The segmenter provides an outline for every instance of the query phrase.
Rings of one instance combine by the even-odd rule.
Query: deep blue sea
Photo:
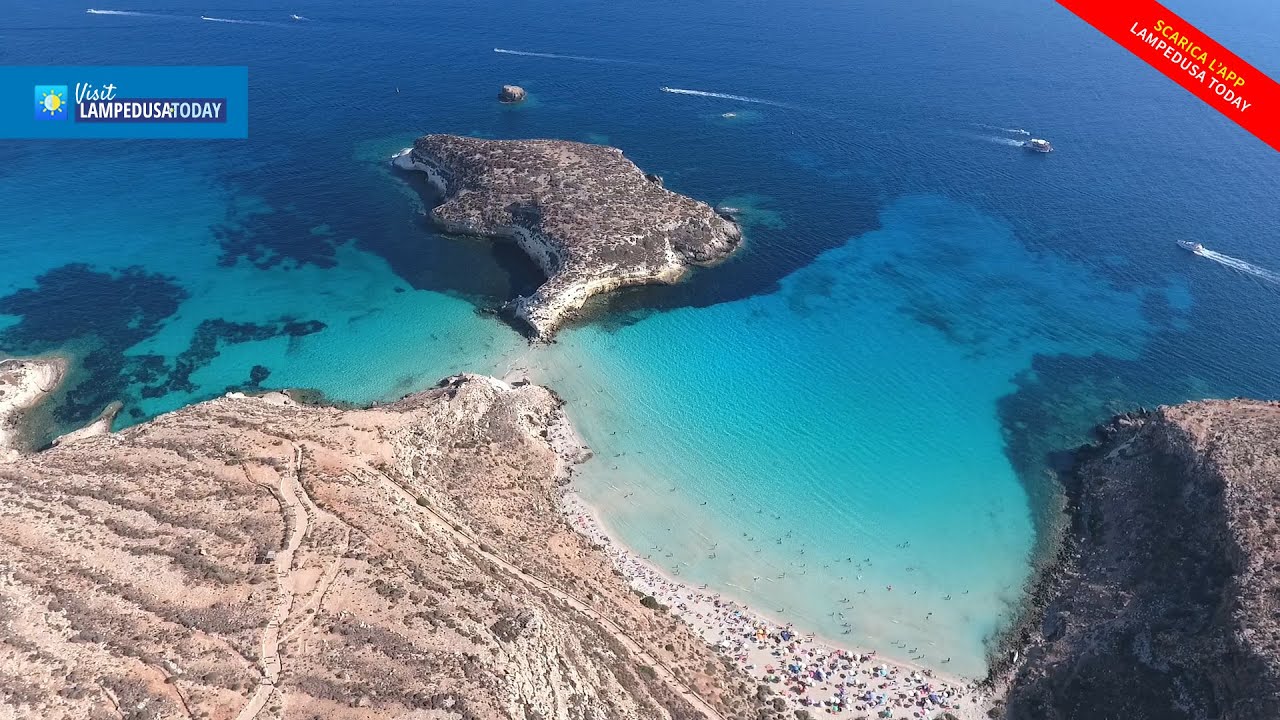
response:
[[[596,453],[577,483],[621,539],[683,578],[732,593],[811,631],[966,675],[982,674],[988,644],[1015,612],[1038,552],[1058,520],[1054,460],[1109,414],[1141,405],[1237,395],[1280,397],[1280,259],[1280,156],[1049,0],[476,2],[146,2],[98,8],[54,0],[8,7],[0,21],[0,64],[230,64],[250,67],[249,141],[0,142],[0,353],[70,353],[77,369],[54,409],[54,426],[74,426],[121,398],[127,424],[239,387],[308,387],[356,404],[401,396],[461,370],[499,374],[523,366],[567,397],[571,415]],[[596,304],[590,320],[535,350],[502,321],[480,311],[537,286],[537,270],[512,247],[436,234],[423,219],[422,187],[388,171],[387,158],[424,131],[502,138],[551,137],[613,144],[676,191],[742,209],[748,242],[739,256],[676,287],[633,290]],[[1169,0],[1168,5],[1273,77],[1280,75],[1280,6],[1261,0]],[[1050,139],[1058,150],[1044,157],[1018,148],[1022,130]],[[1173,243],[1188,238],[1248,265],[1193,256]],[[526,86],[529,102],[500,107],[494,96],[504,82]]]

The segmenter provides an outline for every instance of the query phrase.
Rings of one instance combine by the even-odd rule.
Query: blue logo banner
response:
[[[208,66],[0,66],[0,139],[87,138],[246,138],[248,133],[248,71],[246,67]]]

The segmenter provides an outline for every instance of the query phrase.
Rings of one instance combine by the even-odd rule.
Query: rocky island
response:
[[[665,189],[661,183],[650,179],[617,148],[559,140],[490,140],[433,133],[422,137],[392,160],[401,169],[423,171],[444,199],[429,215],[446,232],[514,240],[541,267],[547,279],[533,294],[510,303],[515,316],[529,326],[533,340],[550,340],[560,326],[592,296],[625,286],[677,282],[694,266],[708,266],[723,260],[742,244],[742,232],[736,223],[705,204]]]
[[[505,104],[514,104],[522,102],[526,98],[527,94],[522,87],[514,85],[503,85],[498,95],[499,101]]]
[[[1120,416],[1102,429],[1102,443],[1084,449],[1069,488],[1074,522],[1061,566],[1044,581],[1041,621],[1027,631],[1008,688],[1006,717],[1012,720],[1093,720],[1101,717],[1140,720],[1239,720],[1280,717],[1280,403],[1237,400],[1199,402]]]

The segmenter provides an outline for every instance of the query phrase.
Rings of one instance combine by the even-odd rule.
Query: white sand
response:
[[[9,462],[18,456],[19,434],[19,424],[21,416],[55,390],[66,374],[67,362],[64,358],[51,357],[34,359],[11,359],[0,361],[0,462]]]
[[[561,496],[561,508],[573,527],[606,552],[633,588],[658,600],[695,629],[699,635],[796,708],[848,717],[937,718],[947,711],[963,720],[985,719],[992,700],[972,684],[910,664],[878,657],[876,651],[837,646],[797,632],[791,625],[771,619],[724,595],[677,581],[623,545],[612,541],[595,510],[570,489]]]

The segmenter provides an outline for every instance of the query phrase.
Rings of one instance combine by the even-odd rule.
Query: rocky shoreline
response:
[[[81,718],[121,701],[217,709],[278,702],[283,697],[330,717],[392,717],[415,708],[465,708],[462,718],[518,717],[522,706],[558,720],[580,717],[555,698],[575,696],[609,717],[786,719],[816,716],[1034,720],[1244,720],[1280,714],[1280,403],[1243,400],[1198,402],[1119,415],[1097,430],[1097,442],[1076,450],[1074,470],[1063,477],[1070,523],[1058,553],[1033,582],[1026,611],[995,654],[987,680],[974,683],[814,637],[727,596],[682,582],[613,540],[595,511],[571,490],[574,467],[591,456],[554,394],[514,374],[503,380],[465,374],[395,403],[365,410],[302,406],[284,394],[229,395],[111,434],[112,407],[94,424],[33,455],[6,453],[0,481],[0,559],[10,569],[0,603],[15,622],[0,620],[0,672],[23,679],[4,702],[33,716]],[[0,361],[0,391],[6,432],[13,433],[16,417],[56,389],[68,366],[59,358]],[[346,623],[373,629],[362,647],[395,659],[351,662]],[[240,653],[209,660],[214,645],[178,641],[195,631]],[[428,679],[448,666],[469,679],[446,687]],[[442,613],[423,634],[413,607]],[[264,568],[273,569],[288,606],[276,603]],[[149,689],[154,666],[178,694]],[[230,607],[250,624],[226,623]],[[15,652],[35,641],[44,654]]]
[[[56,357],[38,358],[15,358],[0,360],[0,463],[16,460],[22,454],[20,424],[26,413],[39,404],[56,390],[66,376],[69,363],[65,358]]]
[[[1097,430],[1098,442],[1077,451],[1075,469],[1065,479],[1071,525],[1061,549],[1033,586],[1028,611],[998,653],[987,685],[1005,699],[1000,714],[1012,720],[1071,720],[1113,716],[1142,720],[1280,717],[1280,655],[1273,598],[1278,588],[1271,569],[1280,558],[1276,513],[1280,475],[1280,404],[1243,400],[1198,402],[1119,415]]]
[[[391,161],[401,169],[422,172],[443,197],[443,202],[428,213],[434,222],[447,232],[513,240],[540,266],[547,279],[532,295],[515,299],[508,309],[528,327],[533,340],[548,341],[591,297],[626,286],[676,283],[695,266],[708,266],[723,261],[742,244],[740,226],[706,204],[669,191],[625,158],[618,148],[558,140],[489,140],[450,135],[425,135]]]
[[[282,392],[253,397],[237,393],[187,407],[115,433],[80,435],[0,467],[0,671],[6,679],[0,706],[17,717],[47,720],[111,717],[322,717],[338,720],[421,717],[659,720],[793,720],[739,668],[726,662],[679,619],[646,606],[588,541],[568,526],[554,506],[571,466],[583,456],[554,393],[534,385],[465,374],[393,403],[365,410],[301,405]]]

